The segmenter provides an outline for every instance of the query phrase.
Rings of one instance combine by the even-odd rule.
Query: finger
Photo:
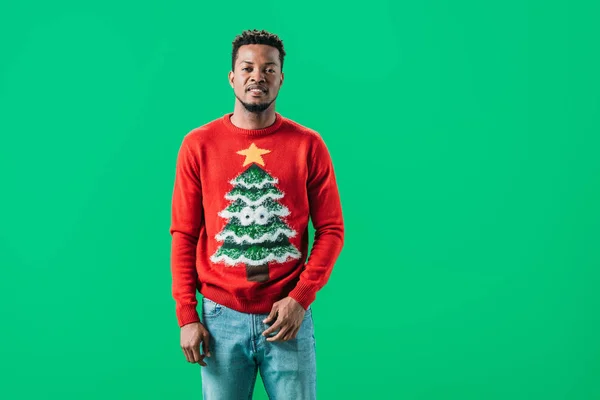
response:
[[[270,342],[284,341],[282,340],[287,331],[282,330],[275,335],[276,336],[268,337],[266,340]]]
[[[288,332],[288,328],[287,330],[285,327],[281,329],[279,333],[272,337],[267,338],[266,340],[270,342],[273,342],[281,340],[286,334]]]
[[[205,355],[197,353],[199,355],[195,356],[193,351],[192,348],[187,348],[183,350],[186,352],[186,357],[189,363],[197,363],[206,366],[206,365],[203,360],[204,360]]]
[[[200,348],[199,344],[192,346],[191,351],[192,355],[192,359],[194,363],[198,362],[200,359]]]
[[[300,327],[297,327],[294,332],[291,338],[291,339],[295,339],[297,336],[300,329]]]
[[[205,355],[200,355],[200,357],[198,361],[198,365],[199,364],[203,366],[207,366],[206,362],[204,361]]]
[[[278,320],[272,325],[272,326],[268,328],[263,332],[263,336],[267,336],[274,332],[282,325],[282,321]]]
[[[207,357],[211,357],[211,352],[210,347],[211,349],[210,340],[211,342],[210,334],[207,332],[204,336],[203,344],[204,346],[204,351]]]
[[[208,333],[207,333],[203,335],[202,342],[202,346],[203,354],[208,357],[210,357],[211,356],[210,351],[210,337]]]
[[[291,325],[289,328],[288,326],[286,330],[281,336],[280,341],[286,341],[289,336],[292,332],[293,331],[293,327]]]
[[[188,349],[184,347],[182,347],[182,349],[185,355],[186,359],[188,362],[192,362],[191,359],[192,361],[191,355]]]
[[[272,309],[268,316],[263,321],[263,323],[267,323],[271,322],[274,318],[276,318],[277,311],[277,307],[274,305],[272,308]]]
[[[298,331],[298,329],[291,329],[288,334],[283,338],[283,341],[286,341],[294,339]]]
[[[283,342],[290,340],[289,339],[292,332],[291,330],[288,330],[286,334],[279,340]]]

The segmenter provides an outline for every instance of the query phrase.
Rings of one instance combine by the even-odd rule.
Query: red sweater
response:
[[[276,123],[264,129],[250,130],[239,128],[232,124],[229,113],[185,134],[178,153],[172,202],[172,218],[170,230],[172,237],[171,261],[172,289],[179,326],[198,321],[196,289],[206,297],[238,311],[248,313],[269,313],[274,302],[288,296],[294,298],[306,309],[315,300],[316,294],[326,283],[343,246],[344,230],[340,199],[331,158],[322,137],[316,132],[276,113]],[[315,229],[314,243],[307,261],[309,216]]]

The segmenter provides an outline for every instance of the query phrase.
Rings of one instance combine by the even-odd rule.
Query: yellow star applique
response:
[[[253,142],[248,149],[238,151],[237,154],[246,156],[243,166],[245,166],[253,162],[264,166],[264,161],[262,157],[263,154],[266,154],[271,152],[270,150],[262,149],[258,148]]]

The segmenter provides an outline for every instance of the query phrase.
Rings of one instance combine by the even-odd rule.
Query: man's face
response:
[[[240,46],[234,66],[234,71],[230,71],[229,76],[229,80],[236,97],[248,111],[256,113],[264,112],[275,100],[283,81],[283,76],[279,59],[279,52],[277,48],[268,45],[254,44]]]

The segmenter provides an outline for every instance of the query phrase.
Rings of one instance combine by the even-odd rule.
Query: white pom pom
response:
[[[270,217],[270,212],[263,206],[258,206],[254,211],[254,219],[257,224],[262,225],[266,225]]]
[[[243,226],[247,226],[253,223],[254,221],[254,212],[251,207],[244,207],[240,212],[239,217],[240,221]]]

